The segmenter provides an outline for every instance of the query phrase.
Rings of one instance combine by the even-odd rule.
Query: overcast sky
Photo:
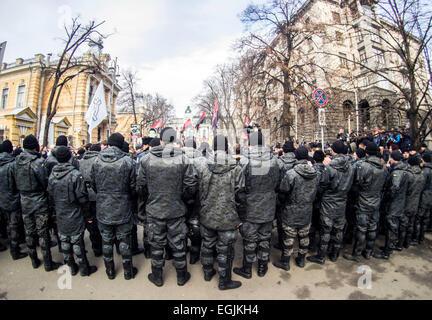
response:
[[[59,39],[65,33],[61,27],[64,20],[80,13],[82,20],[93,19],[106,21],[101,31],[114,34],[104,41],[104,52],[109,53],[112,58],[118,57],[121,68],[134,68],[139,71],[140,87],[145,93],[161,92],[176,108],[177,114],[181,115],[194,96],[200,92],[203,80],[209,76],[216,65],[226,61],[235,54],[231,49],[234,40],[245,30],[237,15],[253,0],[103,0],[76,0],[72,1],[42,0],[23,1],[1,0],[1,15],[0,42],[8,41],[4,61],[13,62],[17,57],[28,58],[32,57],[37,53],[58,53],[63,45]],[[264,2],[264,0],[255,0],[254,2]]]

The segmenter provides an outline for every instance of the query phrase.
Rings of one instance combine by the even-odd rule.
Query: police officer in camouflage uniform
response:
[[[187,223],[189,231],[188,234],[191,242],[190,251],[190,264],[194,264],[198,261],[200,257],[201,245],[202,241],[200,233],[199,214],[199,200],[197,194],[194,199],[190,200],[186,203],[187,211]],[[187,138],[185,142],[185,146],[184,150],[185,154],[189,159],[191,164],[195,166],[199,165],[199,163],[205,161],[203,156],[201,152],[196,149],[196,142],[194,138]]]
[[[358,198],[356,214],[356,226],[355,241],[352,254],[344,254],[344,258],[348,260],[359,262],[362,254],[366,259],[370,259],[373,252],[375,242],[377,235],[379,216],[379,210],[381,202],[381,194],[387,177],[388,171],[378,156],[380,151],[375,143],[368,143],[366,147],[367,158],[363,161],[356,164],[356,169],[354,185],[358,187]],[[365,250],[363,249],[366,242]]]
[[[320,264],[324,264],[328,251],[331,262],[336,262],[343,244],[343,235],[346,222],[346,208],[348,193],[350,191],[354,177],[354,170],[350,158],[344,155],[345,151],[345,145],[341,140],[337,140],[331,146],[333,158],[324,171],[321,182],[321,186],[323,193],[320,204],[320,243],[317,255],[308,257],[308,261]],[[328,250],[330,244],[332,250]]]
[[[83,208],[83,204],[88,203],[88,194],[84,178],[76,168],[70,164],[72,155],[68,148],[64,146],[59,146],[56,151],[56,158],[59,164],[54,167],[49,178],[48,188],[49,198],[55,209],[58,231],[65,262],[70,268],[72,275],[76,275],[78,271],[78,267],[74,259],[73,252],[77,257],[81,276],[88,276],[98,269],[94,266],[90,266],[86,254],[84,240],[85,222]]]
[[[100,257],[102,254],[102,238],[98,226],[96,215],[96,195],[94,191],[91,186],[91,167],[93,163],[97,158],[101,150],[100,144],[93,144],[90,148],[90,150],[85,153],[82,160],[80,160],[79,169],[81,173],[84,178],[87,188],[88,192],[88,201],[84,205],[84,213],[86,229],[87,229],[89,233],[93,251],[96,257]]]
[[[422,162],[422,157],[418,154],[413,154],[408,159],[408,167],[407,171],[408,175],[408,185],[407,190],[405,210],[405,214],[408,220],[407,225],[407,230],[405,239],[403,245],[405,248],[409,248],[410,245],[417,245],[419,242],[414,241],[413,237],[414,233],[414,227],[415,219],[418,215],[420,200],[426,181],[425,177],[422,173],[420,166]]]
[[[121,150],[123,146],[124,138],[120,133],[114,133],[109,137],[108,142],[109,147],[100,152],[97,158],[92,165],[90,174],[92,187],[96,194],[96,213],[99,229],[101,233],[103,241],[103,254],[107,277],[111,280],[115,278],[115,273],[113,257],[113,246],[116,238],[120,242],[119,246],[124,270],[124,278],[127,280],[134,278],[137,273],[137,269],[132,265],[131,239],[132,223],[132,198],[135,192],[136,186],[136,174],[134,161]]]
[[[299,241],[299,248],[298,255],[295,260],[298,267],[304,268],[305,262],[305,257],[308,251],[309,241],[309,231],[311,223],[313,207],[313,203],[315,199],[320,179],[320,175],[314,167],[308,163],[308,150],[304,147],[299,147],[295,152],[297,162],[292,169],[288,170],[283,177],[280,186],[280,191],[285,197],[282,208],[283,208],[281,218],[282,218],[283,238],[283,248],[280,260],[273,263],[276,267],[287,271],[290,270],[290,259],[293,252],[294,241],[297,237]]]
[[[185,216],[186,212],[186,207],[182,199],[186,172],[190,166],[188,159],[179,148],[174,145],[177,133],[173,128],[164,128],[161,133],[162,145],[152,148],[149,154],[143,158],[139,164],[138,171],[137,190],[146,201],[146,217],[138,217],[147,223],[149,241],[151,246],[152,262],[152,273],[148,275],[149,280],[157,286],[163,286],[162,272],[165,263],[164,256],[164,249],[168,242],[173,252],[174,259],[173,264],[177,272],[177,284],[182,287],[190,278],[190,274],[187,270],[186,251],[186,245],[187,229]]]
[[[234,248],[238,228],[241,223],[240,216],[244,221],[246,214],[245,178],[241,167],[237,165],[236,160],[228,155],[228,139],[222,135],[216,135],[213,140],[214,156],[207,158],[205,162],[197,168],[192,190],[198,190],[200,205],[200,215],[201,233],[203,240],[201,255],[205,281],[210,281],[217,272],[213,269],[215,248],[217,253],[219,280],[219,290],[235,289],[241,286],[241,282],[232,280],[232,265],[234,257]]]
[[[12,155],[13,151],[12,143],[8,140],[6,140],[1,144],[0,163],[0,211],[6,219],[7,231],[10,247],[10,252],[13,260],[16,260],[27,257],[27,254],[21,252],[19,245],[19,223],[21,216],[20,199],[20,195],[16,187],[14,178],[15,174],[14,172],[15,168],[15,159]]]
[[[295,152],[294,143],[291,141],[286,141],[282,147],[283,151],[283,155],[279,159],[279,163],[280,168],[281,178],[284,173],[293,168],[297,161],[294,152]],[[276,209],[276,218],[278,237],[278,243],[273,246],[277,249],[282,250],[283,246],[283,236],[282,221],[281,217],[283,209],[281,205],[281,199],[279,199],[280,194],[278,194]]]
[[[21,205],[26,237],[26,241],[33,268],[38,268],[40,264],[37,254],[36,248],[37,244],[37,237],[39,237],[44,263],[44,267],[47,272],[58,269],[61,264],[52,261],[50,246],[50,240],[48,223],[50,216],[48,198],[46,190],[48,185],[48,179],[47,172],[44,166],[44,162],[39,151],[39,144],[37,140],[33,135],[28,135],[23,142],[24,151],[16,158],[15,165],[15,182],[18,190],[21,196]]]
[[[423,160],[424,162],[422,170],[425,179],[425,183],[423,191],[421,195],[418,213],[415,220],[414,225],[414,240],[420,244],[424,241],[424,237],[425,231],[428,225],[429,218],[429,214],[432,207],[432,164],[431,162],[432,158],[432,154],[429,152],[423,152]]]
[[[385,202],[386,211],[385,222],[385,244],[381,252],[374,253],[374,258],[388,260],[393,250],[402,250],[402,245],[405,238],[407,223],[407,218],[404,213],[408,183],[407,165],[402,161],[402,153],[398,150],[391,152],[390,161],[390,169],[385,186],[385,192],[383,201]]]
[[[243,238],[243,266],[240,268],[234,268],[233,272],[247,279],[252,278],[252,264],[258,260],[258,276],[262,277],[267,273],[269,258],[272,227],[275,216],[277,192],[279,187],[280,179],[280,170],[277,158],[273,156],[270,150],[264,147],[264,138],[261,132],[252,132],[249,139],[250,149],[239,162],[245,175],[246,194],[247,204],[246,217],[242,219],[243,224],[240,228],[240,232]]]

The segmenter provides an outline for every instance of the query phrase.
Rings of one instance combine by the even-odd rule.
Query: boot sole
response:
[[[252,278],[252,274],[246,274],[241,271],[237,268],[235,268],[234,267],[233,272],[236,274],[246,279],[250,279]]]

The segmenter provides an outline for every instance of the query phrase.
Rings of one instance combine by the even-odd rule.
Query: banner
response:
[[[204,111],[197,123],[195,127],[197,131],[198,130],[199,130],[200,125],[205,121],[206,114]]]
[[[4,54],[6,47],[7,42],[2,42],[4,43],[0,43],[0,69],[1,67],[3,62]]]
[[[85,116],[85,121],[89,124],[89,129],[90,135],[94,128],[98,126],[108,115],[107,110],[103,81],[101,81],[96,91],[88,110]]]

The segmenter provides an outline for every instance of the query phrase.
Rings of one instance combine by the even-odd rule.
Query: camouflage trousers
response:
[[[198,217],[192,217],[187,221],[188,229],[188,237],[190,240],[191,244],[190,249],[190,253],[193,254],[197,255],[199,257],[201,249],[201,244],[202,242],[200,230],[200,225]]]
[[[254,223],[245,221],[240,228],[240,233],[243,238],[243,254],[245,261],[249,263],[253,263],[257,261],[257,258],[265,263],[269,261],[271,234],[272,230],[273,222],[261,223]]]
[[[414,226],[416,217],[418,214],[418,210],[420,209],[418,209],[414,212],[405,212],[406,217],[407,221],[406,234],[405,242],[409,244],[410,241],[412,241],[414,233]]]
[[[63,234],[59,232],[59,238],[61,242],[61,247],[65,262],[68,263],[74,262],[74,258],[73,254],[75,254],[77,258],[77,263],[81,264],[85,263],[86,259],[85,258],[86,253],[84,241],[84,232],[73,236],[68,236]]]
[[[148,237],[149,243],[151,247],[152,267],[159,268],[163,268],[165,264],[164,251],[167,244],[168,244],[172,251],[173,257],[173,264],[176,269],[182,269],[186,268],[186,245],[187,227],[185,221],[185,217],[163,220],[147,217]]]
[[[385,227],[386,245],[387,249],[393,249],[398,243],[399,237],[404,235],[406,231],[408,220],[405,215],[396,216],[388,212],[385,221]]]
[[[45,198],[44,200],[42,195],[27,195],[21,194],[21,198],[22,214],[24,225],[27,247],[30,249],[36,249],[38,237],[41,248],[45,249],[49,249],[50,236],[49,235],[49,212],[48,203]]]
[[[377,237],[378,224],[379,220],[380,214],[379,210],[373,212],[367,212],[357,211],[356,216],[356,224],[355,241],[353,249],[353,256],[360,256],[364,247],[367,252],[372,252],[374,247],[375,241]]]
[[[98,220],[98,225],[102,238],[103,245],[102,249],[103,257],[105,262],[109,262],[113,261],[113,246],[116,238],[119,242],[119,249],[122,256],[122,263],[124,264],[132,261],[131,242],[131,238],[132,222],[127,223],[119,225],[107,225],[102,223]]]
[[[212,269],[214,262],[214,252],[217,251],[218,271],[220,277],[226,277],[231,271],[234,255],[234,247],[237,235],[237,230],[221,231],[210,229],[201,225],[201,233],[203,241],[201,252],[201,262],[204,269]]]
[[[320,219],[320,242],[319,247],[320,253],[325,256],[328,251],[330,245],[333,250],[337,251],[341,250],[343,243],[344,230],[346,222],[345,216],[333,217],[329,216],[325,214],[321,214]]]
[[[421,206],[418,210],[414,220],[413,240],[419,241],[423,241],[424,239],[425,230],[427,229],[429,217],[430,209],[428,208],[421,208]]]
[[[7,234],[11,249],[12,248],[18,248],[19,246],[19,240],[20,236],[19,233],[19,229],[21,217],[21,212],[20,210],[12,211],[8,211],[2,210],[2,214],[5,219]]]
[[[93,252],[98,253],[102,251],[102,237],[98,227],[98,225],[96,217],[96,203],[94,202],[89,202],[84,205],[85,215],[85,226],[88,232],[89,232],[89,236],[92,246]]]
[[[299,249],[298,253],[302,255],[306,255],[308,251],[309,241],[309,236],[310,224],[304,227],[295,227],[287,225],[282,222],[283,234],[283,246],[282,255],[289,257],[293,254],[293,250],[295,239],[298,238],[299,245]]]

